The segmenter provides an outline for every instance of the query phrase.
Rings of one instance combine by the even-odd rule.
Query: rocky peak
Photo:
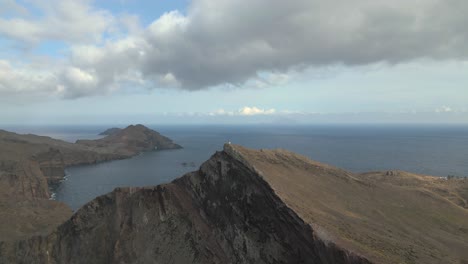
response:
[[[144,151],[174,149],[182,148],[181,146],[175,143],[170,139],[162,135],[158,132],[150,129],[142,125],[138,124],[139,125],[131,125],[127,127],[98,140],[79,140],[75,143],[94,148],[100,148],[131,156]]]
[[[49,234],[20,241],[0,242],[0,263],[218,263],[340,263],[465,263],[468,258],[467,221],[468,211],[446,195],[455,195],[465,200],[467,185],[452,186],[450,181],[437,180],[427,176],[415,176],[398,173],[401,178],[418,178],[409,185],[401,179],[394,183],[395,176],[386,176],[385,172],[360,175],[311,160],[306,157],[284,150],[254,150],[231,144],[225,144],[222,152],[217,152],[197,170],[167,184],[142,188],[119,188],[90,202],[80,209],[66,222]]]
[[[369,263],[366,259],[318,238],[312,228],[307,224],[278,197],[267,182],[238,155],[235,148],[226,145],[224,151],[216,153],[195,172],[190,173],[168,184],[153,187],[137,188],[119,188],[108,194],[97,198],[84,206],[69,220],[48,236],[36,237],[21,242],[0,245],[0,263],[12,262],[59,263],[233,263]]]

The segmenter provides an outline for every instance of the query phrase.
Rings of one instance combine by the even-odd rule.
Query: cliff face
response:
[[[0,130],[0,195],[13,192],[17,194],[23,193],[25,197],[40,198],[48,198],[47,183],[55,183],[64,178],[66,166],[89,164],[105,161],[128,158],[137,154],[142,151],[158,149],[182,148],[168,138],[141,125],[127,127],[112,135],[99,140],[88,140],[78,141],[78,145],[46,137],[31,135],[22,135]]]
[[[21,135],[6,131],[0,130],[0,224],[0,241],[13,240],[47,232],[65,221],[71,215],[71,211],[66,205],[49,200],[49,185],[57,183],[64,178],[66,166],[82,164],[90,164],[104,161],[128,158],[138,153],[137,151],[128,151],[128,149],[134,149],[132,141],[119,141],[115,139],[106,141],[102,144],[90,146],[75,144],[42,136],[30,135]],[[140,131],[145,131],[152,135],[157,133],[142,126],[131,126],[126,130],[126,134],[130,135]],[[154,145],[144,140],[139,142],[139,148],[154,149]],[[173,142],[168,138],[165,142]]]
[[[0,263],[370,263],[366,259],[319,238],[311,226],[306,223],[277,196],[267,181],[253,168],[229,151],[217,153],[197,171],[186,175],[170,184],[146,188],[122,188],[97,198],[80,209],[73,217],[47,236],[38,236],[24,241],[0,244]]]
[[[43,152],[38,154],[33,157],[39,164],[40,169],[42,173],[47,179],[49,183],[55,183],[61,180],[65,175],[65,167],[66,165],[62,154],[59,149],[50,148],[47,152]]]
[[[318,162],[285,150],[254,150],[232,145],[225,149],[256,170],[271,187],[281,200],[311,226],[317,236],[328,241],[332,241],[341,248],[345,248],[358,253],[377,263],[452,263],[456,264],[468,263],[468,211],[465,207],[468,189],[468,179],[446,180],[441,178],[401,172],[356,174]]]
[[[25,239],[34,235],[43,235],[49,233],[60,224],[67,220],[71,216],[72,212],[65,204],[58,202],[49,200],[49,196],[47,178],[43,175],[40,164],[36,161],[31,159],[26,159],[16,162],[4,162],[0,174],[0,241],[16,241],[20,239]]]
[[[451,263],[455,264],[468,263],[468,211],[466,207],[468,180],[449,181],[434,177],[399,172],[354,174],[284,150],[254,150],[227,144],[222,151],[215,154],[196,171],[165,185],[143,188],[121,188],[97,198],[84,206],[59,227],[47,226],[34,236],[0,242],[0,263],[344,263]]]
[[[30,160],[23,160],[9,164],[11,167],[0,172],[0,197],[8,197],[12,196],[17,197],[23,197],[27,199],[48,199],[49,197],[47,181],[43,176],[41,169],[37,161]]]

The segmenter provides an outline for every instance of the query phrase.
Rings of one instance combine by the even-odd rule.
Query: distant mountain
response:
[[[49,234],[38,236],[25,240],[0,243],[0,263],[298,263],[338,263],[342,264],[381,263],[467,263],[468,257],[468,179],[446,179],[395,171],[354,174],[284,150],[254,150],[226,143],[223,151],[216,153],[197,170],[167,184],[154,187],[134,188],[119,188],[86,204],[69,219]]]
[[[116,131],[101,139],[93,140],[78,140],[76,143],[80,145],[84,145],[93,148],[105,148],[112,152],[122,153],[123,154],[134,155],[143,151],[178,149],[182,147],[163,135],[142,125],[131,125],[126,128]]]
[[[117,128],[110,128],[98,134],[101,135],[111,135],[116,133],[122,130],[123,129]]]

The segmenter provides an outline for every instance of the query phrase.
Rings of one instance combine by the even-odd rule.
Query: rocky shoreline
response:
[[[41,136],[31,135],[21,135],[6,131],[0,131],[0,209],[5,212],[0,214],[0,219],[3,224],[0,228],[0,235],[4,228],[6,233],[1,239],[13,239],[47,231],[63,222],[64,218],[71,216],[71,210],[64,204],[54,201],[49,201],[51,196],[49,186],[57,185],[64,179],[66,166],[82,165],[129,158],[145,151],[153,151],[156,146],[159,150],[181,148],[181,147],[162,135],[141,125],[131,125],[110,136],[97,140],[72,143]],[[53,212],[57,208],[61,208],[63,217],[57,217],[56,221],[46,216],[49,212]],[[14,223],[17,227],[15,232],[10,232],[8,223]],[[45,219],[44,222],[34,220],[34,218]]]

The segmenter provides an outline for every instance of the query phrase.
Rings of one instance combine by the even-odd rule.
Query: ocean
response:
[[[195,170],[216,151],[220,151],[226,141],[252,148],[283,148],[306,156],[312,159],[355,172],[361,172],[398,169],[416,173],[440,176],[454,175],[468,177],[468,126],[442,125],[326,125],[292,126],[249,125],[241,126],[215,126],[209,125],[199,126],[191,125],[189,126],[149,126],[183,146],[183,149],[148,152],[129,159],[67,168],[65,180],[53,190],[55,199],[66,203],[75,210],[97,196],[110,192],[116,187],[131,186],[145,186],[166,183],[188,172]],[[49,136],[72,142],[78,139],[97,139],[99,133],[108,127],[99,126],[51,126],[47,127],[13,127],[5,129],[21,133],[30,133]]]

